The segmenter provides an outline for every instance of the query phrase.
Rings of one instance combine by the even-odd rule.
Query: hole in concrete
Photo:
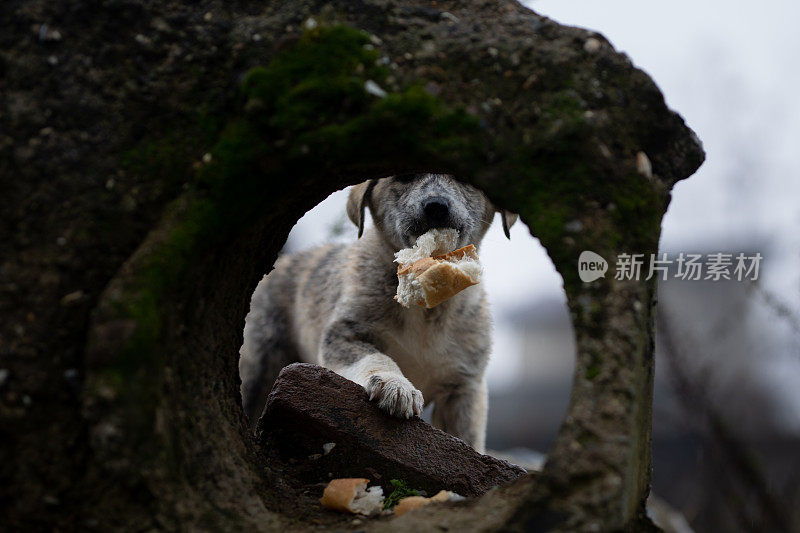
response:
[[[702,160],[702,149],[677,116],[668,113],[654,84],[604,43],[598,61],[584,57],[579,44],[586,34],[560,28],[518,13],[512,31],[489,33],[503,53],[518,49],[533,61],[523,63],[539,86],[523,96],[512,88],[509,101],[496,98],[518,81],[487,69],[481,87],[449,85],[438,100],[411,86],[391,99],[342,112],[329,105],[330,117],[318,122],[315,91],[346,77],[348,81],[322,93],[327,97],[362,95],[354,88],[371,81],[358,74],[351,80],[352,61],[343,61],[340,75],[318,75],[297,84],[282,71],[287,63],[275,62],[246,76],[244,115],[223,135],[202,181],[211,191],[186,194],[113,282],[96,314],[92,355],[88,356],[84,412],[92,425],[93,451],[112,467],[125,487],[147,487],[157,498],[147,508],[206,509],[215,516],[258,514],[243,486],[266,488],[262,494],[282,488],[253,467],[255,454],[239,406],[234,353],[240,344],[246,294],[267,262],[273,261],[290,225],[321,193],[345,184],[341,174],[384,172],[388,165],[436,165],[453,170],[470,168],[479,181],[526,210],[565,278],[580,348],[572,406],[547,467],[566,506],[575,512],[575,529],[631,529],[649,485],[649,436],[652,383],[652,284],[634,283],[582,286],[571,267],[574,251],[585,245],[607,254],[657,247],[658,225],[673,181],[687,177]],[[517,527],[554,521],[550,504],[521,512]],[[326,49],[316,40],[287,64],[300,66]],[[337,43],[360,44],[353,32],[342,27],[322,34]],[[274,116],[263,107],[277,95],[297,104]],[[563,217],[579,215],[586,232],[566,237]],[[408,62],[397,67],[409,83],[430,78]],[[430,57],[431,61],[467,74],[460,56]],[[367,45],[347,57],[372,66],[374,44]],[[447,108],[459,102],[478,111],[479,121]],[[463,48],[438,33],[433,41],[441,50]],[[382,48],[395,51],[406,37],[388,34]],[[273,120],[290,126],[283,138],[264,125]],[[439,163],[432,155],[454,146],[459,148]],[[162,483],[164,470],[180,471],[172,483]],[[243,57],[228,65],[237,69],[258,59]],[[551,68],[565,57],[574,68]],[[610,73],[600,93],[594,82]],[[309,119],[310,126],[298,126],[297,118]],[[203,246],[213,236],[223,241]],[[119,342],[127,330],[130,343]],[[532,39],[516,40],[527,31]]]
[[[485,270],[482,283],[487,293],[494,323],[492,353],[486,373],[489,391],[489,409],[486,446],[488,452],[527,467],[541,467],[546,453],[555,439],[568,407],[576,350],[574,334],[561,278],[544,248],[523,222],[519,221],[511,228],[511,240],[505,237],[499,215],[495,214],[494,221],[480,245],[480,258]],[[358,228],[347,218],[346,205],[350,187],[333,193],[303,216],[293,227],[280,256],[300,252],[331,243],[350,244],[357,240]],[[432,403],[428,403],[422,418],[431,422]],[[372,227],[372,214],[365,217],[365,228]]]

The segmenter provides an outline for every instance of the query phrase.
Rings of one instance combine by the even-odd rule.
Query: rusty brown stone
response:
[[[325,368],[316,365],[297,363],[283,369],[275,383],[257,428],[258,438],[264,447],[291,465],[293,475],[308,483],[328,481],[332,477],[368,477],[391,491],[390,479],[402,479],[411,487],[433,494],[444,488],[465,496],[479,496],[494,487],[527,475],[525,470],[500,459],[478,453],[463,441],[431,426],[419,418],[408,420],[391,417],[380,410],[368,397],[361,386]],[[337,445],[327,454],[323,453],[323,445],[332,442]]]

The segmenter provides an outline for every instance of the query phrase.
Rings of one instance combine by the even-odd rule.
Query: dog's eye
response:
[[[399,182],[405,184],[410,183],[416,179],[416,176],[412,174],[408,174],[404,175],[401,175],[395,176],[395,180]]]

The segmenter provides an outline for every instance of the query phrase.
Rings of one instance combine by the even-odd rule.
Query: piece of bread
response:
[[[430,499],[422,496],[409,496],[402,499],[395,505],[393,513],[397,516],[401,516],[407,512],[430,504]]]
[[[380,513],[383,506],[383,489],[379,486],[375,486],[368,489],[366,488],[370,480],[363,478],[342,478],[332,480],[324,490],[320,503],[326,508],[342,512],[372,516]]]
[[[459,233],[456,229],[448,228],[440,229],[434,228],[416,238],[414,245],[409,248],[402,249],[395,253],[395,261],[402,266],[409,265],[420,259],[427,257],[431,257],[443,255],[457,247]]]
[[[411,496],[401,499],[396,505],[394,509],[394,514],[399,516],[407,512],[430,504],[451,501],[461,501],[465,499],[457,494],[450,491],[442,490],[432,497],[428,498],[420,496]]]
[[[443,302],[468,287],[479,283],[482,272],[482,268],[479,262],[475,246],[471,244],[446,254],[432,257],[423,257],[409,264],[401,264],[398,268],[398,288],[395,299],[404,306],[418,305],[431,308]]]

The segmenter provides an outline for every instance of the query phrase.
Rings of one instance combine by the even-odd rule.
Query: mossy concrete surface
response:
[[[610,260],[619,253],[654,253],[672,184],[691,175],[704,159],[700,144],[678,115],[669,110],[655,84],[598,34],[557,25],[512,2],[406,4],[373,0],[359,2],[211,5],[208,11],[187,15],[217,26],[213,57],[218,70],[207,94],[178,75],[173,91],[190,99],[193,111],[184,113],[171,131],[146,127],[158,121],[143,113],[118,119],[142,121],[140,135],[117,139],[109,128],[105,164],[93,171],[105,176],[115,156],[146,190],[164,191],[142,208],[154,227],[126,261],[110,262],[89,291],[92,321],[77,322],[74,346],[83,353],[78,428],[83,475],[77,483],[82,503],[51,513],[55,524],[172,529],[303,529],[315,523],[344,524],[341,520],[317,514],[292,486],[290,473],[275,471],[256,450],[239,407],[237,357],[250,292],[275,259],[293,223],[330,192],[363,179],[410,171],[449,172],[482,188],[499,205],[519,213],[546,248],[563,279],[579,348],[570,409],[541,479],[503,492],[503,512],[485,516],[485,498],[457,511],[446,509],[373,526],[388,529],[425,519],[428,525],[472,522],[478,528],[599,530],[643,528],[649,524],[642,514],[650,480],[650,427],[653,369],[653,282],[606,279],[585,285],[576,277],[579,252],[590,249]],[[157,34],[180,16],[171,6],[148,19]],[[31,524],[35,503],[17,503],[14,524]],[[170,85],[156,73],[140,82],[139,91]],[[160,42],[146,32],[132,35],[132,47]],[[141,61],[168,62],[170,56],[145,49]],[[182,44],[203,47],[203,31]],[[132,20],[143,14],[114,6]],[[135,103],[136,90],[122,97]]]

